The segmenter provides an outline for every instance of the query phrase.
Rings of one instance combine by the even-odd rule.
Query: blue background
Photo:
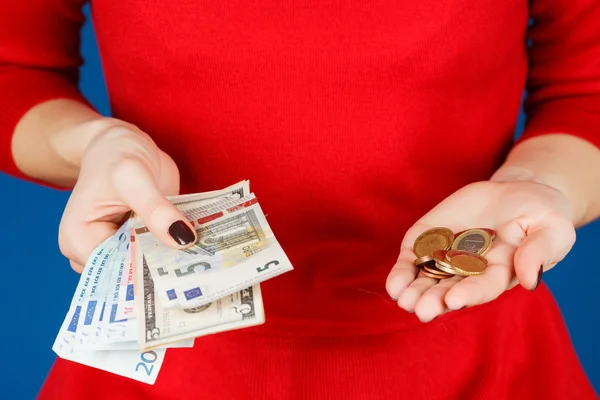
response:
[[[0,174],[0,186],[4,195],[3,220],[0,226],[0,252],[3,256],[0,289],[4,306],[4,316],[0,331],[0,343],[2,347],[0,366],[0,399],[30,399],[35,398],[55,358],[51,347],[67,310],[79,276],[71,270],[66,259],[60,254],[57,243],[57,234],[60,218],[69,194],[36,186]],[[600,236],[600,221],[579,229],[576,246],[564,261],[544,276],[544,280],[550,287],[559,303],[580,359],[596,390],[600,392],[600,347],[597,342],[600,328],[600,315],[595,307],[599,296],[595,285],[596,279],[579,273],[581,269],[592,270],[599,267],[594,249]],[[109,107],[92,27],[88,21],[82,32],[82,52],[85,60],[80,87],[86,96],[102,114],[109,115]],[[523,119],[521,115],[517,132],[522,128]]]

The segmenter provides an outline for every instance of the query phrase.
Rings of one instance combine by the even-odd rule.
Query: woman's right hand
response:
[[[187,219],[164,196],[179,194],[179,174],[176,164],[168,155],[158,148],[151,138],[133,125],[112,119],[106,124],[91,124],[102,127],[87,146],[81,159],[79,175],[62,217],[59,230],[59,246],[61,251],[70,261],[72,268],[80,274],[93,249],[116,231],[129,211],[133,210],[145,223],[155,237],[165,244],[178,249],[188,247],[197,240],[195,231]],[[87,122],[81,129],[89,129],[91,123]]]

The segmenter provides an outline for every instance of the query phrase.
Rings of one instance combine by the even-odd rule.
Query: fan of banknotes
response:
[[[52,349],[59,357],[150,384],[154,384],[168,348],[192,347],[196,337],[263,324],[265,318],[259,283],[294,269],[270,228],[254,194],[249,191],[249,181],[243,181],[225,189],[211,192],[170,197],[170,201],[190,220],[198,235],[198,241],[191,247],[184,250],[173,249],[158,241],[139,218],[133,214],[115,234],[99,245],[89,257],[81,276],[68,311]]]

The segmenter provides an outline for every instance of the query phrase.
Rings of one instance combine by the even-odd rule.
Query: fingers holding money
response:
[[[138,214],[155,237],[168,246],[179,249],[188,247],[197,240],[197,234],[186,217],[162,194],[149,169],[143,162],[134,158],[121,160],[108,179],[100,177],[89,177],[78,182],[74,189],[65,209],[59,231],[59,245],[62,253],[71,260],[73,269],[77,271],[81,271],[93,249],[116,232],[124,217],[132,210]]]
[[[507,288],[512,274],[512,259],[514,252],[513,247],[501,243],[491,252],[492,243],[496,238],[496,232],[488,228],[477,228],[456,232],[444,227],[435,227],[427,229],[415,226],[406,235],[400,255],[388,278],[387,287],[390,296],[398,299],[398,305],[408,311],[415,312],[422,321],[427,322],[444,313],[449,309],[456,309],[486,301],[486,297],[496,297]],[[488,267],[488,260],[484,257],[489,251],[493,268]],[[490,275],[484,279],[480,279],[484,274]],[[418,278],[413,279],[418,272]]]
[[[159,149],[149,136],[130,125],[120,123],[103,131],[90,142],[82,156],[78,180],[74,188],[62,218],[59,233],[59,245],[62,253],[70,259],[74,270],[79,271],[87,261],[94,248],[111,236],[130,214],[132,210],[144,221],[148,230],[163,243],[171,248],[182,249],[190,246],[197,241],[197,235],[190,222],[165,197],[179,194],[179,174],[176,164],[166,153]]]
[[[399,292],[398,305],[409,312],[415,312],[421,321],[428,322],[447,311],[458,310],[468,306],[474,306],[494,300],[513,285],[516,277],[514,260],[525,259],[528,241],[524,240],[523,245],[496,240],[495,230],[484,228],[476,228],[454,233],[450,229],[438,227],[426,230],[417,237],[412,248],[404,246],[398,261],[389,276],[402,276],[404,288]],[[542,235],[531,235],[532,248],[541,246],[543,242],[549,245],[548,241],[541,241]],[[407,282],[417,270],[419,274],[412,284]],[[542,250],[531,254],[543,254]],[[394,287],[387,286],[391,293]],[[409,262],[412,256],[413,262]]]
[[[188,220],[165,196],[159,189],[151,171],[139,160],[129,159],[123,161],[114,176],[114,186],[122,199],[142,220],[155,237],[168,246],[175,248],[186,248],[196,242],[197,234]]]

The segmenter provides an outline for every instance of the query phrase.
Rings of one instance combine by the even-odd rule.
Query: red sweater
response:
[[[435,204],[465,184],[486,179],[498,168],[511,146],[523,89],[527,82],[529,119],[524,137],[556,132],[573,134],[600,145],[600,4],[597,0],[407,1],[348,2],[339,0],[175,1],[93,1],[93,18],[114,116],[135,124],[148,133],[180,166],[183,193],[216,189],[247,178],[296,270],[262,284],[267,318],[263,326],[198,339],[194,349],[170,350],[154,387],[62,360],[56,362],[41,394],[41,399],[188,399],[476,399],[591,399],[596,397],[577,360],[556,304],[545,286],[530,294],[519,287],[484,305],[445,315],[426,325],[397,307],[386,295],[384,284],[406,230]],[[76,87],[82,0],[4,0],[0,8],[0,168],[21,178],[10,154],[10,137],[19,118],[36,103],[61,96],[83,100]],[[536,19],[528,31],[528,17]]]

